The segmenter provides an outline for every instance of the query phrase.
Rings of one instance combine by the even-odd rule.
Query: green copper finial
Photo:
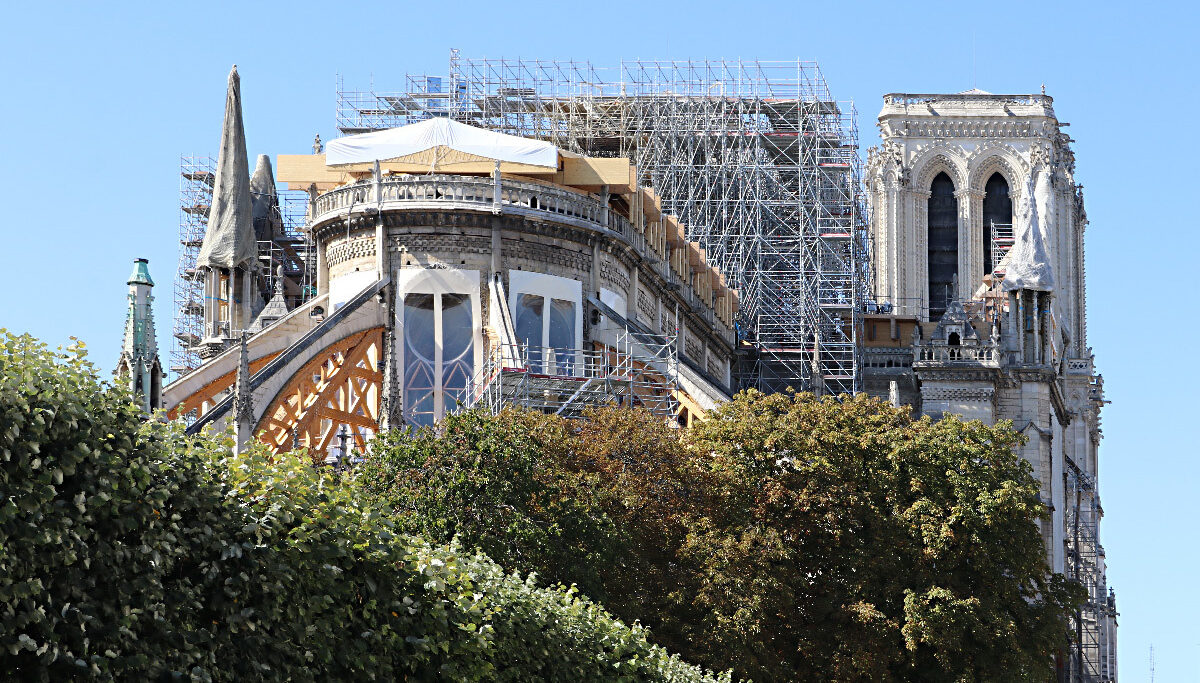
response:
[[[135,260],[133,271],[127,284],[145,284],[151,286],[155,286],[151,278],[148,269],[148,259],[143,258],[139,258]]]

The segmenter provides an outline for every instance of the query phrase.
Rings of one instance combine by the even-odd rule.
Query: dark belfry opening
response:
[[[1004,248],[1012,244],[1012,206],[1008,182],[1000,173],[994,173],[988,180],[985,186],[985,194],[983,202],[983,230],[984,274],[991,273],[1003,255]]]
[[[953,182],[946,173],[939,173],[932,182],[928,204],[928,266],[930,317],[935,319],[945,312],[950,299],[958,268],[958,211]]]

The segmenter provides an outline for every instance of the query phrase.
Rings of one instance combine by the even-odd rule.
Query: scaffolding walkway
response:
[[[624,333],[614,347],[603,347],[593,350],[532,347],[520,344],[498,344],[494,346],[474,384],[476,388],[467,407],[483,407],[492,412],[514,405],[571,418],[581,418],[587,409],[606,405],[642,408],[665,419],[674,419],[679,407],[675,394],[678,389],[678,357],[674,338],[658,346],[634,341],[630,333]]]

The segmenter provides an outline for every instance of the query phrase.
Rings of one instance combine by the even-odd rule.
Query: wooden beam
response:
[[[629,194],[635,186],[634,169],[627,158],[606,158],[574,157],[560,156],[562,171],[554,177],[557,183],[586,189],[597,193],[606,184],[612,194]]]
[[[325,153],[304,155],[278,155],[275,168],[277,181],[288,183],[288,190],[307,190],[311,184],[316,184],[319,191],[327,191],[352,180],[352,176],[344,170],[329,168],[325,162]]]

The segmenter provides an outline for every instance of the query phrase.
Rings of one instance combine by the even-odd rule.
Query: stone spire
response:
[[[278,266],[275,274],[274,293],[272,298],[258,315],[249,329],[252,333],[256,333],[269,326],[289,313],[285,293],[285,279],[283,266]]]
[[[151,293],[154,284],[148,271],[148,259],[135,259],[133,271],[127,283],[129,287],[128,299],[129,303],[121,354],[115,375],[126,383],[130,390],[136,394],[144,412],[148,415],[161,406],[162,369],[159,359],[152,310],[153,297]]]
[[[245,451],[253,438],[253,430],[254,420],[252,394],[250,383],[249,358],[247,342],[250,333],[243,330],[240,335],[239,346],[239,357],[234,389],[233,408],[233,416],[236,426],[236,437],[235,452],[239,453]]]
[[[282,230],[282,218],[279,210],[276,186],[269,155],[263,154],[258,156],[255,169],[250,181],[250,188],[254,231],[257,241],[269,241]]]
[[[208,225],[197,259],[197,268],[216,267],[228,269],[253,266],[257,258],[257,248],[252,220],[252,206],[246,144],[241,111],[240,81],[235,64],[229,75],[224,121]]]

